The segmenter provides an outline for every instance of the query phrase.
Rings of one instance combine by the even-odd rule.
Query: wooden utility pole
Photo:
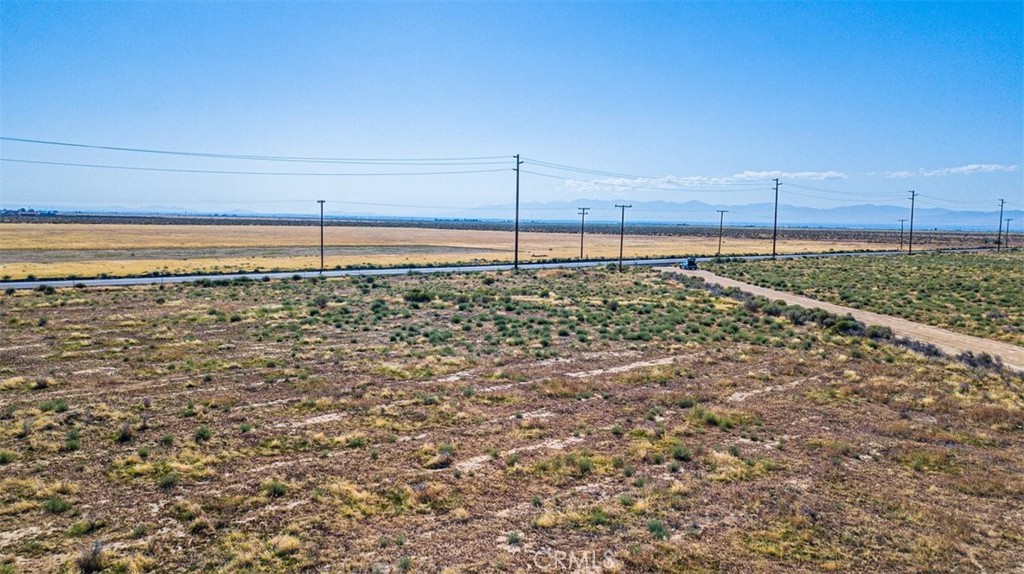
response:
[[[520,165],[523,163],[520,159],[520,155],[516,153],[515,158],[516,185],[515,204],[515,220],[514,243],[514,269],[518,271],[519,265],[519,209],[520,187]]]
[[[720,215],[720,224],[719,233],[718,250],[716,256],[720,256],[721,252],[724,217],[724,213],[728,213],[728,210],[717,210]]]
[[[587,213],[591,208],[589,207],[579,207],[578,209],[581,216],[580,243],[580,259],[582,260],[584,257],[584,227],[585,217]]]
[[[324,270],[324,206],[325,200],[317,200],[320,206],[320,273],[322,274]]]
[[[899,250],[902,251],[904,243],[904,222],[908,221],[906,219],[899,219],[900,225],[900,246]]]
[[[915,201],[917,193],[913,190],[910,190],[911,208],[910,215],[909,228],[909,232],[908,255],[912,254],[913,242],[913,234],[914,212]]]
[[[997,251],[999,251],[1001,247],[1002,241],[1002,228],[1005,199],[1000,199],[1000,207],[999,224],[999,228],[997,238]]]
[[[773,226],[772,256],[772,260],[776,259],[777,225],[778,209],[778,192],[780,183],[778,178],[774,178],[775,184],[775,202]]]
[[[620,244],[619,265],[618,267],[620,272],[622,271],[623,263],[623,256],[624,234],[624,217],[625,209],[633,207],[630,205],[619,205],[617,204],[614,206],[621,209],[620,237]]]

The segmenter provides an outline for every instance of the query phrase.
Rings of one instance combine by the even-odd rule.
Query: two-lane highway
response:
[[[286,279],[297,275],[303,278],[320,277],[326,278],[352,276],[383,276],[404,275],[412,273],[430,274],[439,273],[465,273],[506,271],[514,269],[512,264],[476,265],[351,269],[316,271],[293,271],[246,273],[181,275],[86,279],[65,279],[0,282],[0,289],[24,290],[48,286],[56,288],[85,287],[108,287],[199,282],[204,280],[215,281],[227,281],[239,279],[261,280],[265,277],[271,279]],[[518,267],[523,270],[589,268],[604,266],[612,263],[617,264],[617,260],[584,260],[575,261],[524,263]],[[904,254],[900,251],[873,251],[869,252],[837,252],[792,254],[778,255],[778,259],[810,258],[848,256],[888,256]],[[686,260],[682,258],[662,258],[658,259],[632,259],[623,261],[623,265],[640,266],[656,266],[677,265]],[[771,259],[770,255],[735,256],[731,259],[754,260]],[[698,263],[712,261],[716,257],[697,257]]]

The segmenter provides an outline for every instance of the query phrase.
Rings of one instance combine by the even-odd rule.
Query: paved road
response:
[[[405,275],[412,273],[456,273],[505,271],[514,268],[511,264],[483,265],[362,269],[313,271],[166,276],[93,279],[18,281],[0,282],[0,289],[34,289],[44,285],[60,288],[77,286],[94,287],[126,286],[196,282],[205,280],[216,281],[245,278],[257,280],[267,277],[274,279],[288,278],[298,275],[305,278],[312,277],[377,276]],[[591,260],[583,261],[536,263],[520,263],[520,269],[586,268],[600,267],[618,260]],[[840,252],[778,255],[780,259],[849,256],[886,255],[900,255],[901,251],[873,251],[869,252]],[[678,265],[684,259],[675,258],[624,260],[624,265],[655,266]],[[770,254],[738,257],[745,260],[771,259]],[[715,259],[714,257],[699,257],[697,262],[705,262]]]
[[[819,308],[834,314],[842,315],[849,314],[864,324],[890,327],[895,335],[935,345],[946,354],[955,355],[968,351],[978,354],[983,353],[1000,357],[1005,365],[1017,371],[1024,372],[1024,348],[1007,343],[967,335],[895,317],[833,304],[794,294],[761,287],[716,275],[708,271],[687,271],[672,267],[661,267],[662,271],[676,273],[703,278],[706,282],[718,284],[724,287],[735,287],[752,294],[808,308]]]
[[[736,287],[748,292],[806,307],[819,308],[841,315],[849,313],[864,323],[890,327],[895,334],[934,344],[946,353],[954,355],[967,351],[999,356],[1008,367],[1024,372],[1024,348],[1009,344],[970,336],[889,316],[832,304],[789,293],[768,289],[718,276],[706,271],[683,271],[678,266],[684,259],[667,258],[663,259],[625,260],[624,265],[657,266],[663,271],[676,272],[701,277],[710,282]],[[294,277],[394,276],[415,273],[461,273],[507,271],[514,267],[510,264],[487,265],[331,270],[321,273],[316,271],[253,273],[67,280],[52,280],[0,282],[0,289],[34,289],[46,285],[58,288],[79,286],[92,287],[129,286],[172,283],[186,283],[206,280],[219,281],[246,278],[259,281],[263,278],[280,279]],[[519,268],[527,270],[566,268],[593,268],[617,262],[612,260],[537,263],[522,263]],[[901,255],[902,251],[876,251],[870,252],[815,253],[778,255],[779,259],[813,258],[851,256],[882,256]],[[770,259],[770,254],[738,257],[744,261]],[[698,257],[698,263],[712,261],[715,257]],[[979,251],[977,248],[961,251]]]

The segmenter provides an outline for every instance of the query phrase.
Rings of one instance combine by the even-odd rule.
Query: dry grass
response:
[[[112,276],[135,275],[158,272],[181,273],[314,269],[319,267],[319,228],[310,226],[168,225],[113,224],[4,224],[0,224],[0,276],[23,278],[30,274],[39,277],[90,277],[105,273]],[[508,261],[512,260],[513,233],[498,231],[407,228],[326,227],[324,244],[329,248],[359,248],[344,254],[327,254],[325,264],[328,268],[365,265],[390,266]],[[717,237],[630,235],[625,238],[626,258],[690,254],[711,256],[717,251]],[[520,260],[525,261],[579,257],[579,235],[572,233],[529,233],[520,234]],[[780,240],[780,252],[808,252],[838,250],[887,249],[896,247],[885,243],[854,239],[846,240]],[[620,244],[616,235],[589,234],[585,241],[587,258],[617,258]],[[770,240],[726,239],[723,250],[727,254],[771,252]],[[97,251],[95,258],[86,255],[67,260],[67,251]],[[297,254],[308,247],[308,255]]]
[[[442,572],[525,572],[542,549],[611,556],[606,572],[1012,572],[1024,560],[1020,469],[1024,463],[1024,405],[1019,376],[915,356],[903,349],[746,309],[648,270],[538,272],[381,277],[18,292],[0,298],[0,476],[0,565],[14,564],[15,572],[75,572],[88,559],[112,572]]]

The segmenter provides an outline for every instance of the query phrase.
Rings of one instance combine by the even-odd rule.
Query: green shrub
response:
[[[68,431],[63,449],[69,452],[76,451],[81,448],[81,432],[78,428],[73,428]]]
[[[68,405],[65,399],[51,399],[41,403],[40,410],[47,412],[64,412],[68,410]]]
[[[72,504],[56,496],[54,496],[45,500],[42,507],[47,511],[54,514],[59,514],[70,510]]]
[[[432,301],[435,297],[433,294],[425,290],[418,288],[417,288],[404,292],[403,298],[406,302],[415,303],[424,303]]]
[[[177,473],[171,472],[162,476],[158,481],[158,486],[163,489],[169,489],[175,486],[179,482],[179,477]]]
[[[263,483],[262,488],[266,495],[271,498],[278,498],[284,496],[287,492],[288,489],[286,484],[275,479],[273,479]]]
[[[650,520],[647,525],[648,531],[658,540],[665,540],[668,536],[668,532],[664,523],[658,520]]]
[[[103,525],[91,519],[87,519],[72,524],[67,531],[67,535],[73,537],[83,536],[96,530]]]
[[[212,438],[213,434],[212,430],[208,427],[204,425],[196,428],[194,432],[194,439],[197,443],[200,442],[204,442],[208,441]]]
[[[678,461],[687,462],[692,460],[692,453],[690,449],[685,445],[680,445],[673,446],[672,453],[672,458]]]

